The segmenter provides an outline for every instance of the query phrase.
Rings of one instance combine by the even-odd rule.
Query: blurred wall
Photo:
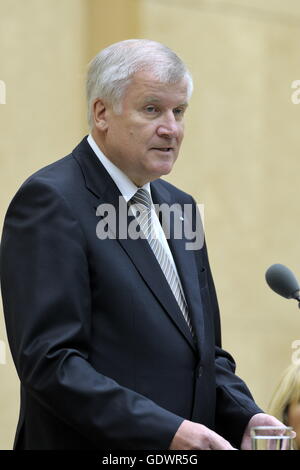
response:
[[[84,87],[86,64],[100,49],[113,42],[132,37],[145,37],[163,42],[175,50],[187,63],[194,77],[195,89],[186,121],[186,136],[181,155],[173,172],[167,179],[193,195],[199,203],[205,203],[205,223],[209,251],[222,313],[224,347],[230,350],[237,360],[239,373],[247,382],[260,406],[266,407],[281,372],[291,361],[293,340],[300,339],[300,321],[296,303],[277,297],[265,286],[264,273],[269,265],[276,262],[287,264],[297,273],[300,255],[300,244],[297,231],[298,225],[297,195],[300,106],[291,102],[291,83],[300,77],[300,68],[298,47],[300,40],[300,5],[298,0],[167,0],[28,0],[0,0],[0,79],[6,84],[6,104],[0,104],[0,210],[1,224],[9,202],[19,186],[33,171],[67,154],[87,132]],[[6,343],[6,364],[0,363],[0,449],[11,448],[18,412],[18,382],[6,342],[4,323],[0,318],[0,346]]]

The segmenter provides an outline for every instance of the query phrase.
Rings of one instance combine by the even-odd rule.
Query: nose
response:
[[[180,135],[181,123],[177,121],[173,113],[174,112],[171,112],[165,115],[164,115],[162,119],[157,128],[157,133],[159,137],[172,138],[176,138]]]

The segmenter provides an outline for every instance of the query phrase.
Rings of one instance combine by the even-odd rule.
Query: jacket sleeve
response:
[[[234,359],[228,352],[222,349],[220,315],[217,297],[208,257],[205,239],[203,245],[196,254],[198,270],[205,269],[207,274],[207,280],[209,296],[210,316],[213,323],[215,336],[215,366],[216,388],[216,414],[215,431],[231,442],[235,447],[239,448],[246,427],[249,421],[254,414],[263,412],[256,404],[245,382],[235,374],[236,366]]]
[[[222,349],[221,338],[221,332],[219,308],[213,280],[208,260],[206,246],[204,248],[204,255],[207,260],[208,283],[215,329],[215,339],[216,343],[215,350],[216,392],[216,432],[224,436],[235,446],[239,448],[246,427],[249,421],[254,414],[263,412],[256,404],[247,386],[243,380],[235,374],[236,366],[234,359],[228,352]]]
[[[89,361],[89,346],[91,335],[91,293],[86,241],[82,229],[69,204],[53,185],[38,177],[34,177],[22,185],[7,211],[2,237],[0,262],[2,295],[8,336],[13,357],[19,377],[23,386],[45,409],[100,447],[103,440],[110,443],[110,448],[135,449],[167,449],[183,419],[157,405],[149,399],[122,386],[95,370]]]

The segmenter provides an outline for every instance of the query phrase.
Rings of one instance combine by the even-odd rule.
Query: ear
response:
[[[97,98],[94,102],[93,106],[94,126],[95,126],[97,130],[102,132],[107,130],[108,126],[107,117],[107,109],[105,103],[99,98]]]

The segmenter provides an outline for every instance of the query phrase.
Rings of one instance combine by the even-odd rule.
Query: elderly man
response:
[[[171,172],[178,155],[184,132],[184,116],[192,90],[192,79],[185,66],[173,51],[158,43],[146,40],[128,40],[110,46],[98,54],[89,66],[87,86],[90,133],[68,156],[38,171],[22,185],[9,207],[5,220],[1,250],[1,268],[3,303],[10,346],[21,383],[21,408],[15,443],[15,449],[216,449],[249,448],[249,430],[251,425],[280,423],[274,418],[263,413],[254,402],[245,384],[234,374],[235,366],[232,357],[221,348],[218,305],[204,242],[188,246],[186,231],[179,237],[174,236],[174,227],[184,223],[190,233],[201,230],[196,205],[192,197],[159,178]],[[177,207],[167,222],[159,209],[161,205]],[[135,229],[120,237],[120,229],[125,217],[127,228],[135,222]],[[107,216],[112,206],[116,217]]]

